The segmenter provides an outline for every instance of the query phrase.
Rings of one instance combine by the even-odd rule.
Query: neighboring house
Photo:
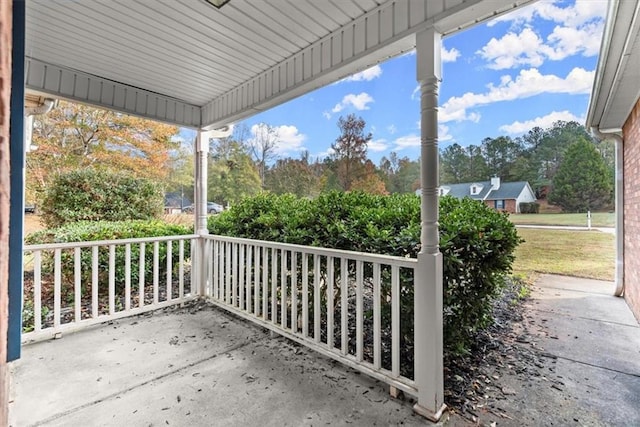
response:
[[[182,197],[180,192],[171,192],[165,194],[164,202],[165,206],[165,213],[171,214],[174,213],[181,213],[184,207],[188,206],[192,204],[191,200],[183,196]]]
[[[489,181],[483,181],[467,183],[451,184],[442,184],[439,188],[440,196],[450,195],[459,198],[469,197],[473,199],[482,201],[488,206],[501,211],[505,211],[511,213],[520,213],[520,203],[535,202],[536,198],[534,193],[528,182],[524,181],[501,183],[500,177],[494,177]]]
[[[640,204],[640,18],[640,3],[636,1],[610,1],[587,118],[586,125],[601,139],[613,139],[616,144],[616,295],[623,295],[636,317],[640,321],[640,216],[637,209]]]

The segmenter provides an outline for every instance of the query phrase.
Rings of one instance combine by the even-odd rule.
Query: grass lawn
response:
[[[514,224],[549,225],[587,226],[587,213],[551,213],[549,214],[511,214],[509,217]],[[615,227],[615,213],[592,213],[591,223],[593,227]]]
[[[548,273],[613,281],[615,272],[615,235],[594,231],[578,231],[535,229],[518,229],[518,233],[525,241],[516,249],[516,259],[513,266],[514,273],[529,276],[535,275],[535,273]]]

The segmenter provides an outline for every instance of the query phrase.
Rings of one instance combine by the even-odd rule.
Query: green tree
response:
[[[518,141],[514,140],[507,136],[502,136],[495,138],[484,138],[481,148],[488,168],[488,174],[500,177],[506,181],[512,181],[513,177],[512,168],[513,164],[521,152],[521,147]]]
[[[464,182],[468,174],[470,163],[470,159],[468,151],[463,147],[456,143],[455,143],[441,150],[440,157],[440,182],[448,184],[452,184]]]
[[[419,160],[412,160],[407,157],[399,158],[396,152],[390,152],[388,159],[386,156],[382,157],[378,171],[384,182],[387,190],[391,193],[413,193],[420,185],[420,164]]]
[[[225,138],[216,141],[212,146],[211,159],[208,170],[208,200],[224,204],[234,204],[246,197],[258,194],[261,190],[261,180],[256,167],[247,151],[246,146],[232,138]]]
[[[611,201],[611,188],[610,175],[605,162],[593,143],[582,138],[569,146],[553,180],[553,188],[549,196],[549,202],[558,205],[568,212],[584,212],[588,210],[598,210],[608,205]]]
[[[320,191],[320,181],[314,170],[313,165],[309,163],[309,156],[308,152],[304,152],[299,159],[288,158],[278,159],[274,165],[266,173],[266,189],[276,194],[282,194],[289,193],[294,194],[300,197],[314,197],[318,195]]]

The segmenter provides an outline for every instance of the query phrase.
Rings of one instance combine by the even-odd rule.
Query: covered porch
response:
[[[75,338],[71,331],[166,307],[187,304],[202,299],[342,363],[415,398],[415,412],[436,421],[444,408],[442,364],[442,262],[438,247],[438,90],[441,79],[441,38],[530,2],[504,1],[351,0],[318,8],[314,1],[257,3],[246,0],[232,0],[218,10],[206,1],[106,3],[33,0],[26,2],[14,1],[15,53],[24,59],[24,69],[15,64],[14,73],[25,75],[25,87],[14,87],[14,98],[24,100],[24,90],[46,98],[67,99],[198,130],[195,153],[196,187],[195,235],[24,247],[21,225],[23,207],[14,200],[24,200],[23,169],[24,161],[23,134],[12,127],[12,190],[10,252],[10,311],[9,358],[20,358],[21,343],[54,337]],[[206,220],[207,162],[210,139],[226,136],[232,123],[412,49],[417,51],[416,79],[421,85],[421,126],[422,250],[417,259],[402,258],[246,240],[208,235]],[[24,334],[20,325],[25,259],[33,263],[33,330]],[[412,325],[403,324],[402,295],[407,286],[414,289]],[[408,327],[415,340],[415,347],[406,349],[401,332]],[[196,367],[198,358],[174,372],[178,377]],[[207,354],[231,355],[233,345]],[[198,322],[191,337],[209,329]],[[46,302],[42,292],[46,285],[54,291]],[[229,326],[210,324],[213,335]],[[156,381],[153,375],[141,382],[148,386]],[[247,410],[249,418],[261,412]],[[284,347],[299,348],[277,340]],[[18,120],[21,129],[28,120]]]

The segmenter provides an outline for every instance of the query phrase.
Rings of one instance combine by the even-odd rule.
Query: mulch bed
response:
[[[512,401],[519,398],[511,383],[516,380],[525,384],[540,380],[547,382],[550,387],[558,386],[559,381],[553,379],[556,358],[536,346],[536,337],[529,332],[530,323],[524,314],[524,303],[528,298],[518,298],[519,289],[525,285],[513,280],[494,304],[494,324],[477,334],[469,354],[461,356],[445,355],[445,399],[450,411],[466,419],[473,424],[481,424],[481,420],[502,420],[510,424],[517,422],[507,409]],[[494,421],[486,425],[495,425]]]

